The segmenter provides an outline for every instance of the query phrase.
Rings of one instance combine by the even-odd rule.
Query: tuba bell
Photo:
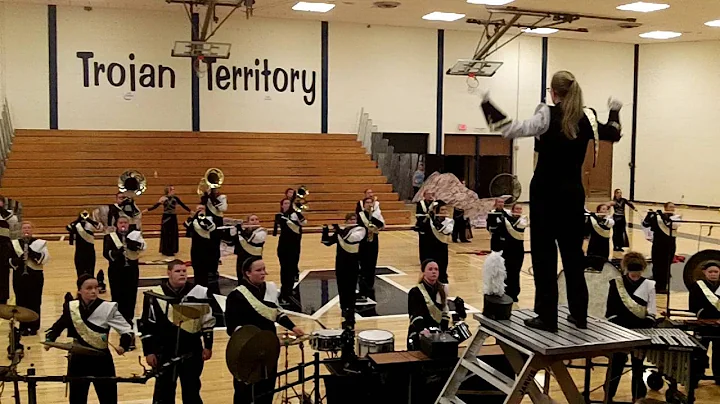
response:
[[[221,187],[224,181],[224,174],[220,169],[216,168],[209,168],[206,172],[199,184],[197,190],[198,195],[202,195],[208,192],[209,190],[219,188]]]
[[[123,193],[126,196],[131,198],[135,196],[141,196],[147,189],[147,180],[143,174],[136,170],[128,170],[123,172],[118,179],[118,186],[119,192]]]

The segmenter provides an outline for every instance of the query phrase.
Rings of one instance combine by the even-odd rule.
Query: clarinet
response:
[[[29,251],[28,252],[29,246],[29,239],[28,237],[24,237],[23,256],[23,263],[24,267],[22,275],[28,275],[28,267],[27,263],[28,259]]]
[[[125,258],[125,263],[124,265],[125,267],[129,267],[129,260],[127,254],[127,236],[125,235],[123,235],[122,240],[123,247],[124,249],[123,253]]]

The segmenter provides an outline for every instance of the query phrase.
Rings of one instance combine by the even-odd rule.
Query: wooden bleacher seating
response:
[[[91,210],[101,205],[112,203],[117,189],[117,178],[126,169],[140,170],[148,178],[148,191],[135,201],[141,209],[152,206],[162,194],[166,185],[175,185],[178,196],[192,209],[200,201],[196,193],[197,184],[207,168],[216,167],[224,171],[225,181],[222,190],[229,202],[228,217],[242,219],[255,212],[266,227],[270,227],[286,188],[304,185],[310,190],[308,220],[310,226],[343,222],[345,213],[353,211],[365,188],[372,188],[382,204],[382,211],[388,225],[406,225],[410,223],[410,214],[380,171],[353,135],[317,134],[275,134],[208,132],[125,131],[18,130],[0,189],[3,195],[23,202],[25,218],[35,223],[37,234],[64,234],[65,226],[84,209]],[[150,234],[159,231],[161,208],[143,216],[143,230]],[[186,218],[181,210],[178,216],[180,222]]]

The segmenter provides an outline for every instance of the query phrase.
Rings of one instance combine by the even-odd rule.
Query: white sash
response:
[[[84,341],[94,348],[102,350],[108,349],[107,334],[97,332],[88,327],[84,320],[82,319],[80,311],[80,300],[74,300],[69,302],[69,310],[74,328]]]
[[[275,322],[278,316],[278,309],[269,307],[264,304],[251,293],[244,285],[241,285],[235,289],[243,295],[254,310],[263,317],[270,321]]]
[[[611,234],[611,230],[609,229],[604,228],[597,220],[595,216],[590,216],[590,220],[593,228],[596,233],[601,236],[605,238],[610,238]]]
[[[94,236],[91,235],[87,232],[82,224],[78,222],[78,223],[75,224],[75,227],[79,236],[88,243],[93,244],[94,244]]]

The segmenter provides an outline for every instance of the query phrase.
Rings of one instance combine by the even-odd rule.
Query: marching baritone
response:
[[[119,218],[123,217],[129,220],[130,227],[137,230],[141,229],[141,223],[142,211],[137,206],[133,198],[127,197],[123,192],[118,192],[116,195],[116,200],[115,204],[109,205],[108,220],[108,227],[117,227],[117,222]]]
[[[453,230],[454,222],[448,215],[448,206],[444,202],[440,201],[436,212],[430,211],[429,215],[430,220],[425,222],[424,228],[428,238],[426,246],[426,259],[431,259],[437,263],[439,268],[439,282],[445,284],[449,283],[447,270],[448,268],[448,244]]]
[[[625,273],[621,278],[616,278],[610,281],[606,312],[606,318],[611,322],[629,329],[651,328],[655,325],[656,304],[655,281],[644,278],[642,274],[648,265],[642,254],[630,251],[622,259],[621,266]],[[631,360],[632,368],[632,391],[633,402],[646,396],[647,391],[643,378],[644,369],[643,364],[643,358],[632,356]],[[612,359],[612,366],[607,370],[610,372],[608,397],[611,401],[616,392],[628,357],[627,353],[614,353]]]
[[[491,240],[491,247],[492,251],[501,251],[505,262],[505,266],[507,274],[505,293],[512,298],[514,302],[518,302],[518,298],[520,291],[520,274],[524,260],[525,252],[524,242],[525,230],[528,225],[528,221],[527,217],[523,215],[523,207],[517,203],[512,205],[510,215],[504,208],[504,201],[501,201],[500,209],[497,209],[488,215],[487,225],[492,235]]]
[[[186,230],[186,237],[191,238],[191,249],[190,253],[194,276],[195,283],[202,286],[208,287],[212,294],[220,294],[219,286],[218,261],[220,257],[220,250],[216,246],[216,240],[221,239],[215,235],[218,231],[212,218],[205,215],[205,206],[200,205],[196,207],[195,214],[187,219],[184,223]]]
[[[224,212],[226,212],[228,207],[226,195],[220,193],[219,188],[213,188],[203,194],[201,198],[201,202],[205,207],[205,213],[212,219],[216,226],[221,227],[223,223]],[[219,239],[218,237],[218,250],[219,248]]]
[[[376,269],[379,251],[379,231],[383,229],[386,224],[379,207],[379,203],[372,197],[365,197],[363,210],[357,213],[358,224],[366,230],[366,237],[360,242],[359,251],[360,264],[359,283],[359,296],[356,298],[360,301],[365,301],[369,298],[375,300],[375,294],[374,286]]]
[[[177,215],[176,210],[178,205],[189,213],[190,209],[181,201],[179,197],[175,195],[175,187],[171,185],[165,187],[165,195],[160,198],[154,205],[144,211],[145,212],[153,211],[161,205],[163,206],[163,213],[161,221],[161,230],[159,251],[162,255],[170,257],[174,256],[179,250],[179,239]]]
[[[132,328],[118,310],[117,303],[104,301],[98,297],[98,284],[96,278],[84,273],[77,279],[78,294],[77,299],[66,302],[63,306],[62,315],[46,333],[46,342],[53,342],[67,329],[68,337],[73,338],[75,344],[99,351],[99,355],[90,355],[79,353],[69,354],[68,377],[116,377],[113,359],[108,347],[108,338],[111,327],[120,334],[120,345],[115,351],[120,355],[129,350],[132,339]],[[117,383],[111,381],[98,380],[93,382],[100,404],[117,404]],[[69,384],[69,404],[87,404],[90,384],[90,380],[71,380]]]
[[[659,211],[649,211],[641,225],[652,232],[652,246],[651,253],[653,280],[655,280],[658,293],[667,293],[668,284],[668,277],[670,273],[670,267],[673,261],[676,250],[676,239],[677,231],[679,224],[674,222],[681,219],[681,215],[675,215],[675,206],[671,201],[664,204],[664,212]]]
[[[166,296],[169,300],[163,300],[157,297],[145,294],[142,317],[138,325],[146,361],[152,368],[157,368],[174,359],[184,355],[189,355],[163,371],[157,378],[153,396],[153,403],[174,404],[178,376],[182,386],[182,403],[202,404],[202,400],[200,396],[201,384],[200,378],[205,362],[212,357],[213,337],[213,329],[216,321],[209,304],[212,296],[206,287],[187,282],[187,268],[183,262],[177,259],[168,263],[167,271],[168,279],[150,290],[158,295]],[[186,304],[200,312],[201,318],[188,318],[173,308],[176,303]]]
[[[608,259],[610,254],[610,243],[611,231],[614,225],[614,219],[608,216],[609,210],[607,205],[602,204],[597,206],[596,213],[587,213],[587,225],[590,236],[587,250],[588,266],[597,270],[602,270],[603,266]]]
[[[295,325],[291,319],[278,307],[278,289],[274,283],[265,281],[267,273],[264,262],[258,257],[250,257],[243,262],[241,269],[243,276],[239,281],[239,286],[227,296],[225,315],[228,336],[232,334],[243,326],[252,325],[257,327],[261,330],[276,333],[276,322],[298,336],[304,335],[303,330]],[[273,392],[276,376],[276,369],[268,369],[268,378],[252,385],[234,379],[234,404],[271,404],[273,400]]]
[[[720,267],[718,263],[710,261],[703,266],[704,279],[698,279],[694,285],[692,285],[689,291],[689,309],[696,314],[698,319],[720,319]],[[719,333],[710,331],[711,327],[707,327],[704,331],[699,332],[700,342],[708,349],[712,341],[712,372],[715,380],[715,384],[720,384],[720,349],[716,342]],[[702,376],[708,366],[708,357],[703,357],[699,366],[695,368],[698,372]]]
[[[613,231],[613,241],[614,251],[623,251],[624,248],[629,247],[629,239],[627,233],[627,223],[625,213],[625,206],[629,206],[633,211],[638,212],[633,203],[624,198],[623,198],[621,189],[615,189],[613,200],[609,203],[613,208],[613,218],[614,222]]]
[[[307,221],[301,212],[295,211],[291,208],[292,201],[286,198],[281,201],[281,212],[276,214],[273,232],[273,236],[277,236],[278,230],[280,228],[280,234],[278,242],[277,253],[280,265],[280,276],[281,280],[280,301],[286,301],[293,292],[294,284],[297,280],[299,276],[299,261],[301,253],[302,227],[307,224]]]
[[[112,232],[105,235],[103,247],[103,255],[108,261],[108,277],[111,289],[112,300],[117,303],[118,309],[129,324],[133,324],[137,296],[139,277],[139,254],[146,249],[146,244],[139,230],[130,229],[130,222],[125,216],[117,219],[117,228]]]
[[[257,257],[262,257],[263,250],[267,234],[267,230],[261,226],[260,221],[257,215],[253,214],[248,216],[247,221],[236,226],[236,233],[231,240],[234,245],[234,251],[237,256],[236,267],[236,272],[239,280],[242,276],[242,263],[248,258],[252,256]]]
[[[323,226],[322,243],[327,246],[337,244],[335,264],[335,269],[339,298],[343,321],[342,328],[346,330],[354,330],[355,320],[355,308],[356,298],[355,293],[358,277],[360,264],[359,249],[360,242],[366,238],[366,229],[357,225],[357,216],[353,213],[348,213],[345,218],[345,227],[341,229],[337,224],[333,224],[333,231],[331,235],[327,225]]]
[[[9,297],[9,290],[10,286],[9,282],[10,274],[10,260],[13,255],[13,247],[11,241],[11,230],[16,226],[18,219],[12,211],[5,208],[5,198],[0,194],[0,304],[6,304]]]
[[[439,268],[437,263],[431,260],[426,260],[421,266],[422,275],[419,284],[412,288],[408,293],[408,311],[410,319],[407,344],[408,350],[420,350],[420,335],[431,330],[447,331],[450,318],[445,287],[438,281],[439,273]]]
[[[430,212],[434,210],[437,204],[435,200],[434,192],[430,191],[425,191],[423,195],[424,199],[418,202],[416,208],[416,222],[413,230],[418,232],[419,262],[421,263],[430,257],[427,254],[427,248],[428,241],[432,235],[426,232],[427,228],[426,223],[430,221]]]
[[[15,293],[17,305],[32,310],[38,314],[38,319],[34,321],[20,324],[21,335],[36,335],[40,327],[40,319],[44,278],[43,268],[50,258],[47,246],[47,241],[33,237],[33,225],[29,222],[23,222],[21,228],[22,238],[11,241],[14,251],[14,255],[10,260],[10,264],[13,269],[13,288]]]
[[[88,274],[94,277],[95,275],[96,255],[94,242],[95,242],[94,232],[99,228],[99,223],[91,219],[85,210],[80,214],[76,220],[66,226],[69,236],[69,245],[75,245],[74,262],[77,276],[79,277],[83,274]]]

